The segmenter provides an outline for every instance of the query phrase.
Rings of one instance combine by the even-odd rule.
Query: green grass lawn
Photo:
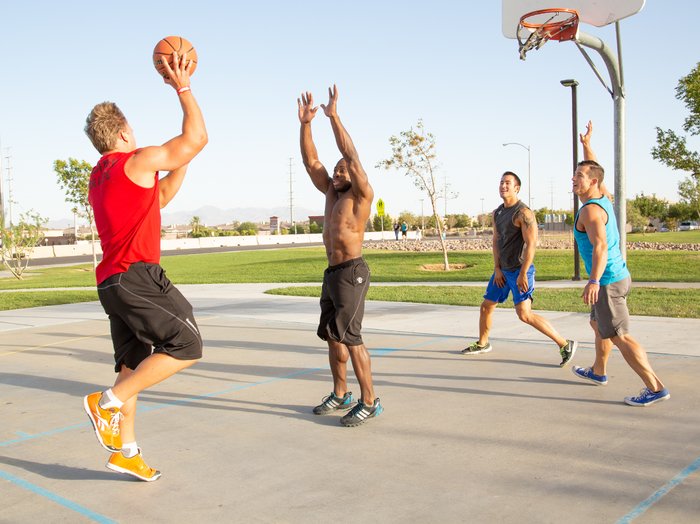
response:
[[[371,300],[467,306],[480,306],[486,287],[458,286],[386,286],[376,285],[369,288],[367,299]],[[691,290],[640,288],[633,288],[628,298],[629,314],[636,315],[682,318],[700,318],[700,290]],[[581,296],[581,289],[576,288],[566,289],[554,289],[540,288],[535,291],[533,306],[534,310],[556,311],[589,312],[591,308],[583,303]],[[269,294],[292,296],[321,297],[321,286],[302,286],[268,290]],[[500,308],[514,308],[511,297],[503,304],[497,306]]]
[[[660,233],[629,233],[627,236],[627,242],[644,242],[667,243],[700,243],[700,230],[694,230],[690,231],[679,231]]]
[[[261,283],[320,283],[323,271],[327,265],[324,248],[297,248],[163,257],[162,264],[171,280],[177,284]],[[423,265],[441,265],[443,253],[396,252],[381,250],[366,250],[365,255],[372,272],[372,283],[391,282],[486,282],[493,271],[493,259],[490,251],[453,252],[448,255],[451,264],[465,264],[466,268],[448,272],[424,270]],[[637,251],[629,250],[628,262],[634,281],[687,282],[700,282],[700,252],[682,251]],[[24,280],[7,277],[0,279],[0,290],[79,287],[92,287],[96,284],[90,264],[76,266],[29,269]],[[547,250],[541,249],[536,254],[537,277],[538,281],[555,280],[570,280],[573,274],[573,250]],[[33,294],[23,294],[8,298],[14,293],[0,293],[0,309],[9,309],[43,304],[30,301],[30,296],[40,297]],[[683,297],[690,296],[700,299],[700,291],[689,290],[684,294],[673,295],[661,290],[644,290],[651,302],[653,296],[657,296],[659,302],[685,301]],[[47,292],[59,303],[82,301],[81,296],[58,290]],[[542,309],[577,310],[575,301],[562,300],[559,306],[554,303],[546,308],[543,296],[536,305]],[[417,292],[410,289],[402,291],[406,301],[426,301],[410,298]],[[700,316],[684,306],[688,314],[669,311],[670,316]],[[438,288],[436,295],[449,293],[445,288]],[[567,291],[548,290],[553,296]],[[682,235],[698,233],[693,231],[678,233]],[[461,295],[469,292],[459,288]],[[651,312],[635,314],[659,314]]]
[[[60,291],[37,291],[0,293],[0,311],[7,310],[20,309],[63,304],[94,301],[98,300],[97,291],[69,290],[62,290]]]

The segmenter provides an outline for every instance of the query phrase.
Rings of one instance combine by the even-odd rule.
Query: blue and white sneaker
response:
[[[625,397],[624,402],[630,405],[640,407],[646,407],[658,402],[666,400],[670,398],[670,394],[668,390],[664,388],[657,392],[652,392],[649,388],[645,387],[640,391],[639,395],[632,397]]]
[[[321,404],[313,408],[313,413],[317,415],[324,415],[339,410],[344,411],[350,409],[350,408],[354,402],[351,392],[346,392],[343,397],[337,397],[333,391],[331,394],[324,398]]]
[[[365,405],[361,399],[353,409],[349,413],[342,417],[340,421],[343,426],[348,427],[352,427],[361,425],[371,418],[378,416],[383,412],[383,407],[381,406],[379,398],[375,398],[372,406]]]
[[[572,371],[574,375],[582,379],[592,382],[597,385],[602,386],[608,385],[607,375],[597,375],[593,372],[591,367],[585,368],[577,366],[573,366]]]

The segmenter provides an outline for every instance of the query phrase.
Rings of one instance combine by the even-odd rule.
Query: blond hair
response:
[[[111,102],[105,102],[95,105],[87,118],[84,130],[87,135],[98,152],[102,154],[116,147],[118,137],[120,132],[126,129],[127,121],[125,117],[117,105]]]

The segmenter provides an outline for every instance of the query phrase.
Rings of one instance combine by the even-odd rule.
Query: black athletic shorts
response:
[[[365,298],[370,284],[370,270],[363,258],[356,258],[327,268],[324,273],[322,292],[320,303],[321,313],[317,334],[321,339],[338,341],[348,346],[357,346],[363,344],[361,332]]]
[[[120,372],[122,365],[133,370],[146,358],[154,352],[167,354],[179,360],[194,360],[202,357],[202,340],[194,318],[192,306],[166,276],[160,265],[139,262],[131,265],[127,272],[115,274],[98,285],[98,296],[105,311],[109,317],[115,356],[115,371]]]

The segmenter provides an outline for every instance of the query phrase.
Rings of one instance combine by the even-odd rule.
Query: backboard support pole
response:
[[[616,57],[611,50],[601,39],[580,31],[576,40],[581,45],[597,51],[603,59],[609,74],[613,93],[614,111],[614,170],[615,178],[614,193],[615,197],[614,208],[620,236],[620,249],[623,259],[626,259],[626,188],[625,127],[625,104],[624,87],[622,81],[621,66]]]

